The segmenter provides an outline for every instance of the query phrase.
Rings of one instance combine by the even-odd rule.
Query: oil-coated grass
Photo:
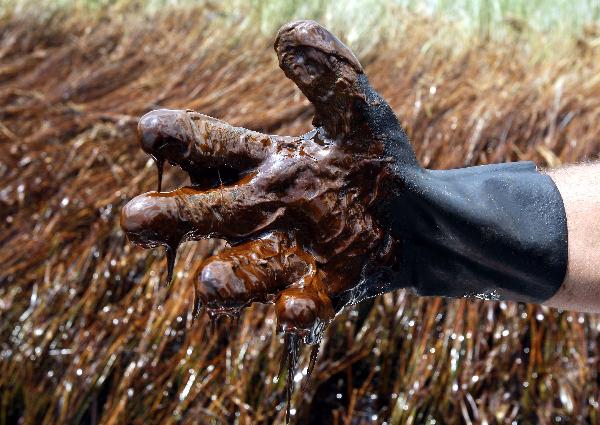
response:
[[[43,21],[14,15],[0,24],[0,424],[133,423],[283,423],[285,412],[285,379],[277,379],[281,345],[270,306],[255,306],[245,312],[238,325],[224,321],[212,332],[205,316],[192,320],[193,290],[189,278],[194,265],[223,244],[213,241],[185,244],[180,250],[175,279],[170,287],[161,286],[166,270],[163,253],[132,247],[118,227],[119,210],[129,198],[156,187],[156,169],[135,143],[136,117],[156,107],[190,108],[260,131],[297,135],[310,127],[311,106],[277,68],[270,39],[247,27],[224,26],[216,7],[164,11],[149,17],[103,13],[77,15],[56,11]],[[302,423],[362,424],[367,423],[600,423],[599,316],[557,311],[525,304],[419,298],[400,290],[344,311],[328,330],[310,387],[293,395],[294,419]],[[543,167],[599,158],[600,149],[600,54],[593,33],[564,55],[542,61],[513,39],[457,45],[430,43],[437,22],[412,16],[410,32],[392,34],[360,51],[371,82],[390,102],[412,137],[419,158],[430,169],[529,159]],[[168,170],[164,185],[171,189],[186,182],[178,170]],[[307,350],[303,351],[298,378],[309,360]]]

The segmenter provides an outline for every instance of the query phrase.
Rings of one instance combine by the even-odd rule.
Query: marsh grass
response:
[[[272,38],[238,14],[232,17],[218,5],[171,7],[138,13],[133,2],[117,3],[109,7],[49,10],[42,19],[24,11],[5,14],[0,27],[0,265],[0,423],[240,423],[282,423],[285,413],[285,380],[277,378],[282,345],[270,306],[256,305],[245,312],[237,326],[223,320],[212,333],[206,317],[192,318],[194,295],[189,279],[195,263],[224,245],[215,240],[183,245],[172,286],[164,288],[165,264],[163,253],[132,247],[119,229],[118,214],[127,199],[156,187],[156,170],[134,140],[137,116],[157,107],[191,108],[256,130],[298,135],[309,127],[311,114],[310,106],[278,69],[271,46]],[[556,311],[525,304],[417,298],[403,289],[344,311],[328,330],[310,387],[294,394],[295,419],[300,423],[362,424],[367,423],[599,423],[599,316]],[[438,19],[405,12],[406,23],[370,44],[341,32],[353,47],[355,42],[373,85],[387,98],[404,123],[425,167],[444,168],[529,159],[543,167],[594,159],[600,154],[600,56],[596,33],[574,37],[569,51],[542,59],[514,37],[471,41],[466,35],[443,44],[443,24]],[[185,183],[182,175],[171,168],[164,178],[167,189]],[[298,379],[308,360],[308,350],[303,350]]]

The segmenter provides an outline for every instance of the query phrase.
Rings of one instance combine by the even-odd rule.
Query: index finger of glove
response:
[[[263,134],[230,125],[217,119],[188,110],[158,109],[145,114],[138,123],[138,139],[143,150],[160,162],[167,161],[180,166],[192,176],[205,170],[224,166],[241,172],[257,166],[268,156],[272,149],[275,136]]]

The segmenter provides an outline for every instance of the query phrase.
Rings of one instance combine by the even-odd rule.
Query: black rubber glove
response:
[[[388,104],[372,89],[360,63],[346,46],[316,22],[301,21],[282,26],[274,42],[280,67],[315,107],[314,129],[301,137],[273,136],[250,131],[192,111],[160,110],[148,113],[139,121],[140,146],[160,164],[167,160],[188,172],[193,186],[169,192],[150,192],[136,197],[122,209],[121,223],[131,240],[145,247],[166,245],[171,269],[179,242],[213,236],[225,239],[235,246],[200,263],[193,279],[204,306],[214,313],[236,312],[253,302],[275,302],[280,328],[313,335],[347,304],[390,290],[408,286],[421,295],[462,296],[540,302],[552,297],[564,279],[567,263],[567,227],[562,199],[553,181],[528,162],[494,165],[444,171],[427,171],[419,165],[407,136]]]
[[[377,220],[400,244],[394,265],[389,267],[373,267],[364,274],[366,280],[354,290],[352,297],[357,299],[402,287],[411,287],[418,295],[435,295],[451,297],[473,297],[498,300],[503,299],[539,303],[551,297],[561,285],[565,277],[568,259],[566,214],[560,193],[550,177],[538,171],[534,163],[528,161],[480,166],[449,170],[426,170],[419,165],[409,141],[391,109],[362,76],[361,82],[369,107],[363,109],[363,118],[380,132],[378,139],[383,142],[385,155],[394,159],[382,184],[384,192],[372,213]]]

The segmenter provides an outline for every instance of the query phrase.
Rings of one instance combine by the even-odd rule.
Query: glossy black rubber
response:
[[[564,280],[568,260],[566,215],[561,195],[550,177],[538,171],[532,162],[517,162],[449,170],[426,170],[419,165],[409,141],[390,107],[369,85],[365,78],[361,81],[369,106],[364,112],[364,117],[371,125],[377,139],[385,141],[385,156],[393,159],[389,176],[384,185],[385,195],[372,214],[401,243],[399,255],[391,267],[371,267],[365,271],[364,282],[351,297],[358,299],[401,287],[411,287],[417,294],[453,297],[473,297],[512,300],[539,303],[554,295]]]
[[[418,170],[404,174],[399,180],[405,184],[403,189],[396,191],[388,207],[392,234],[400,239],[404,248],[399,266],[401,273],[399,284],[412,287],[419,295],[467,296],[491,299],[504,299],[531,302],[541,302],[551,297],[558,289],[564,280],[567,264],[567,231],[565,211],[560,193],[550,177],[537,171],[532,162],[518,162],[441,171]]]

